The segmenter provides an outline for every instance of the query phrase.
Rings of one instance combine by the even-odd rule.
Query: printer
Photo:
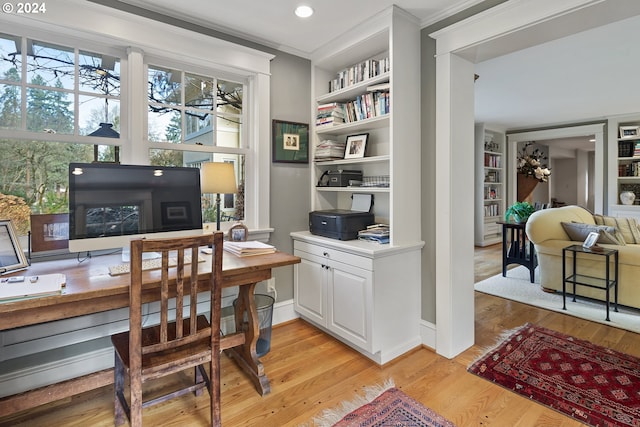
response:
[[[371,194],[353,194],[352,209],[337,209],[313,211],[309,213],[309,230],[312,234],[342,240],[352,240],[358,238],[358,232],[375,223],[374,214],[370,212],[371,205],[373,199]]]

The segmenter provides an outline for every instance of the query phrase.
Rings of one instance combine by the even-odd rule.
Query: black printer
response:
[[[342,240],[352,240],[358,238],[358,232],[375,223],[373,213],[369,212],[358,211],[342,209],[333,209],[331,210],[324,210],[314,211],[309,213],[309,229],[312,234]]]

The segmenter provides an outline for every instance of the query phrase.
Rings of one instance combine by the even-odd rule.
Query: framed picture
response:
[[[597,241],[599,237],[599,233],[597,232],[590,232],[586,239],[584,241],[582,246],[586,248],[591,249],[595,246]]]
[[[38,252],[68,248],[69,224],[69,217],[68,213],[61,213],[59,214],[41,214],[31,215],[30,219],[31,225],[31,252]]]
[[[640,126],[621,126],[619,127],[620,139],[636,139],[640,138]]]
[[[364,133],[366,134],[362,134],[347,136],[346,143],[344,159],[357,158],[363,158],[365,155],[367,141],[368,137],[368,133]]]
[[[291,163],[308,163],[309,128],[308,124],[273,120],[272,127],[272,146],[273,150],[272,157],[272,162]]]
[[[246,241],[248,237],[248,230],[246,226],[241,223],[238,223],[231,227],[228,232],[228,240],[236,242],[239,241]]]
[[[0,220],[0,275],[8,272],[28,268],[28,263],[26,257],[18,241],[14,226],[10,220]]]

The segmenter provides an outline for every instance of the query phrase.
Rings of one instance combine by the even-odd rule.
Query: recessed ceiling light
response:
[[[311,7],[307,6],[299,6],[295,9],[295,13],[297,17],[305,18],[310,17],[314,12],[314,11]]]

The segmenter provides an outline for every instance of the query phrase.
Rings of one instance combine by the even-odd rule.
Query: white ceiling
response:
[[[475,109],[477,120],[505,130],[522,129],[586,121],[623,113],[640,112],[640,44],[640,12],[635,10],[628,13],[636,16],[611,24],[480,62],[476,67],[477,72]],[[315,50],[372,16],[394,4],[417,16],[423,28],[482,1],[480,0],[274,0],[234,0],[219,8],[209,0],[191,0],[183,2],[172,0],[121,0],[126,3],[177,18],[290,53],[309,58]],[[299,4],[308,4],[314,8],[316,14],[304,20],[296,17],[292,11]],[[638,5],[633,2],[617,3],[623,9],[612,14],[626,16],[625,11]],[[618,0],[607,0],[605,7],[614,8]],[[535,38],[535,34],[527,33],[523,37]]]
[[[239,0],[211,2],[210,0],[190,0],[186,1],[164,0],[120,0],[126,3],[211,28],[290,53],[308,58],[318,48],[394,4],[417,17],[423,27],[436,22],[481,2],[482,0],[290,0]],[[300,5],[310,5],[315,13],[310,18],[302,19],[294,15],[294,9]]]
[[[492,59],[476,64],[476,72],[480,77],[475,83],[475,105],[477,121],[493,124],[503,129],[533,128],[553,124],[600,119],[604,117],[640,111],[640,21],[640,15]]]

